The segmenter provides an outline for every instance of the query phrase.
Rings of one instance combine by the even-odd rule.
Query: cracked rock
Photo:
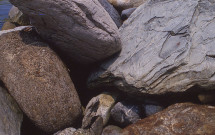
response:
[[[106,58],[121,50],[121,42],[119,36],[119,32],[117,27],[110,16],[102,6],[98,0],[29,0],[10,0],[11,3],[20,9],[23,13],[28,15],[30,19],[32,25],[36,27],[38,32],[43,38],[51,43],[54,48],[72,60],[84,64],[88,64],[105,59]]]
[[[160,1],[151,0],[137,8],[129,18],[122,26],[120,30],[123,47],[120,54],[114,58],[103,63],[100,67],[100,69],[92,74],[89,79],[89,87],[95,88],[100,86],[101,87],[113,86],[127,93],[141,94],[161,94],[169,92],[182,92],[196,85],[200,86],[206,89],[213,89],[215,85],[215,22],[215,3],[209,0],[158,0]]]

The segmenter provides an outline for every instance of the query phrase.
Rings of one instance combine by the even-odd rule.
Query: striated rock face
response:
[[[49,132],[54,132],[68,126],[73,125],[76,120],[81,114],[81,105],[76,91],[72,81],[70,78],[66,68],[64,65],[54,52],[49,48],[47,44],[42,41],[31,27],[19,27],[12,30],[0,32],[0,80],[2,80],[10,93],[18,103],[20,107],[31,120],[43,130]]]
[[[121,10],[130,8],[137,7],[144,3],[146,0],[108,0],[112,5],[116,7],[116,8]]]
[[[108,121],[110,116],[110,112],[111,110],[115,104],[117,96],[113,94],[109,93],[103,93],[91,99],[87,106],[85,111],[85,115],[82,122],[82,128],[86,128],[90,127],[91,123],[95,117],[101,116],[103,118],[103,122],[102,126],[106,125]]]
[[[119,28],[122,24],[121,18],[117,10],[106,0],[98,0],[100,3],[109,14],[117,26]]]
[[[205,106],[197,105],[189,103],[179,103],[181,104],[176,104],[169,107],[163,111],[139,121],[135,124],[131,125],[124,129],[122,135],[150,135],[154,134],[158,135],[162,134],[163,135],[186,135],[184,134],[191,135],[197,134],[200,135],[214,135],[215,133],[215,107],[211,106]]]
[[[19,108],[16,102],[9,94],[5,89],[0,86],[0,134],[3,135],[20,135],[21,128],[21,124],[23,119],[23,114]]]
[[[29,16],[31,21],[31,24],[36,27],[40,35],[46,40],[52,43],[52,47],[53,46],[73,60],[81,63],[86,64],[92,63],[103,59],[108,57],[117,52],[121,50],[121,43],[117,27],[109,15],[101,5],[98,0],[63,0],[65,1],[59,0],[11,0],[9,1],[21,10],[21,11]]]
[[[123,25],[120,29],[121,36],[123,47],[119,56],[101,65],[100,71],[93,74],[89,79],[90,87],[107,86],[115,86],[126,92],[133,93],[140,93],[159,94],[169,92],[180,92],[185,91],[195,85],[198,85],[207,89],[214,88],[215,82],[215,31],[213,30],[215,27],[215,11],[214,9],[215,3],[209,0],[164,0],[158,1],[152,0],[137,8],[130,17]]]

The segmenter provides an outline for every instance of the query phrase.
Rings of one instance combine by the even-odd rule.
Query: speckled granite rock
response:
[[[22,121],[23,119],[23,114],[19,108],[16,102],[9,94],[5,89],[0,86],[0,135],[20,135]]]
[[[113,120],[118,124],[116,125],[123,126],[127,126],[136,122],[141,119],[141,116],[143,112],[142,113],[141,108],[140,106],[129,102],[123,101],[122,102],[118,102],[113,108],[111,111],[111,116]]]
[[[105,127],[102,132],[102,135],[120,135],[120,134],[122,130],[121,128],[116,126],[110,125],[106,127]]]
[[[118,12],[108,1],[109,0],[98,0],[104,8],[109,14],[117,26],[118,28],[122,25],[122,21],[120,16]]]
[[[10,0],[10,2],[21,10],[21,11],[29,16],[31,21],[31,24],[36,27],[40,35],[46,40],[52,43],[51,45],[56,49],[66,55],[72,60],[84,64],[88,64],[105,59],[106,58],[121,50],[121,42],[119,36],[118,28],[109,15],[101,5],[98,0],[62,0],[14,0]]]
[[[123,91],[136,94],[144,93],[153,94],[160,94],[170,92],[182,92],[196,85],[209,89],[213,89],[215,85],[215,31],[212,30],[215,29],[215,11],[214,9],[215,3],[209,0],[165,0],[159,1],[151,0],[136,9],[129,19],[124,23],[120,29],[121,36],[123,47],[119,56],[101,65],[100,71],[98,71],[91,76],[89,80],[90,86],[94,88],[100,86],[106,87],[109,86],[114,86]]]
[[[207,106],[197,105],[189,103],[179,103],[181,104],[176,104],[169,107],[161,112],[141,120],[134,124],[129,126],[124,129],[122,135],[150,135],[154,134],[158,135],[162,134],[163,135],[186,135],[184,134],[191,135],[214,135],[215,133],[215,107],[213,106]]]
[[[0,31],[0,80],[2,80],[10,93],[18,103],[20,107],[31,120],[43,130],[49,132],[55,132],[61,129],[74,124],[76,120],[81,114],[81,105],[76,91],[72,81],[68,73],[66,68],[62,62],[56,54],[49,48],[47,44],[42,41],[34,30],[30,27],[18,27],[14,29],[6,31]]]
[[[85,115],[82,122],[82,128],[85,128],[89,127],[91,123],[94,118],[94,117],[101,116],[103,119],[103,126],[107,124],[108,121],[110,116],[110,112],[112,108],[115,104],[117,96],[117,95],[109,93],[105,92],[107,93],[103,93],[91,99],[88,104],[85,111]]]

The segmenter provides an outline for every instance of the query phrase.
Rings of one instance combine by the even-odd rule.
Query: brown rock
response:
[[[17,102],[21,108],[31,120],[43,130],[49,132],[54,132],[68,126],[74,125],[74,123],[81,113],[81,105],[76,91],[72,81],[70,78],[66,68],[56,54],[49,48],[47,44],[42,41],[31,27],[18,27],[9,31],[0,31],[0,78],[4,83],[11,94]]]
[[[163,111],[151,116],[141,120],[135,124],[131,125],[124,129],[122,134],[125,135],[214,135],[215,133],[215,107],[211,106],[207,106],[197,105],[189,103],[179,103],[181,104],[176,104],[169,107]]]
[[[10,22],[11,21],[6,21],[2,27],[1,31],[2,30],[6,30],[13,29],[17,26],[15,24]]]

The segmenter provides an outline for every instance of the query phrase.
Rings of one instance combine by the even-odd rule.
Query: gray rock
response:
[[[119,102],[115,105],[111,111],[111,116],[113,120],[117,123],[118,123],[119,126],[127,126],[136,122],[141,119],[142,111],[141,112],[141,107],[138,105],[133,104],[125,101],[121,102]]]
[[[21,11],[29,16],[31,21],[31,24],[36,27],[39,33],[43,38],[51,43],[53,47],[67,56],[72,60],[80,63],[87,64],[95,62],[106,58],[112,55],[117,52],[121,50],[121,41],[120,41],[118,28],[109,15],[101,5],[98,0],[72,0],[68,1],[56,0],[55,1],[51,0],[10,0],[10,2],[21,10]]]
[[[143,106],[142,104],[143,109],[145,113],[144,113],[146,116],[147,117],[161,111],[164,109],[163,107],[159,105],[155,105],[151,104],[152,105],[148,104],[144,104]]]
[[[123,21],[128,19],[132,13],[137,9],[135,8],[131,8],[123,10],[121,14],[121,18]]]
[[[27,15],[23,14],[17,7],[13,6],[10,10],[9,14],[10,22],[15,23],[21,26],[23,26],[30,25],[30,21]]]
[[[120,16],[117,10],[106,0],[98,0],[104,8],[109,14],[117,26],[118,28],[122,25],[122,21]]]
[[[0,78],[4,83],[7,89],[17,102],[25,114],[38,126],[42,129],[47,132],[55,132],[63,128],[71,126],[75,124],[76,120],[81,114],[81,106],[79,98],[75,88],[66,68],[55,52],[51,50],[47,44],[43,42],[32,27],[18,27],[14,29],[6,31],[0,31]]]
[[[105,127],[102,132],[102,135],[120,135],[122,130],[121,128],[113,125],[108,125],[110,126]]]
[[[122,26],[120,30],[123,47],[119,56],[101,65],[100,71],[93,74],[89,79],[90,87],[96,87],[101,86],[105,87],[110,86],[114,86],[128,93],[141,94],[139,93],[160,94],[170,92],[182,92],[196,85],[200,86],[207,89],[213,89],[215,85],[215,31],[212,29],[215,29],[215,11],[214,9],[215,3],[209,0],[163,0],[159,1],[151,0],[139,7]]]
[[[108,0],[113,6],[120,10],[122,10],[130,8],[137,7],[144,3],[146,0]]]
[[[55,135],[73,135],[76,130],[75,128],[67,128],[62,131],[60,131],[54,134]]]
[[[115,94],[107,93],[103,93],[91,99],[88,104],[85,111],[85,115],[82,122],[82,128],[85,128],[90,127],[92,122],[95,117],[100,116],[103,118],[103,126],[107,124],[108,121],[110,116],[110,112],[112,108],[115,104],[117,96]]]
[[[20,135],[22,121],[23,119],[23,114],[19,108],[16,102],[9,94],[5,89],[0,86],[0,134],[3,135]]]

